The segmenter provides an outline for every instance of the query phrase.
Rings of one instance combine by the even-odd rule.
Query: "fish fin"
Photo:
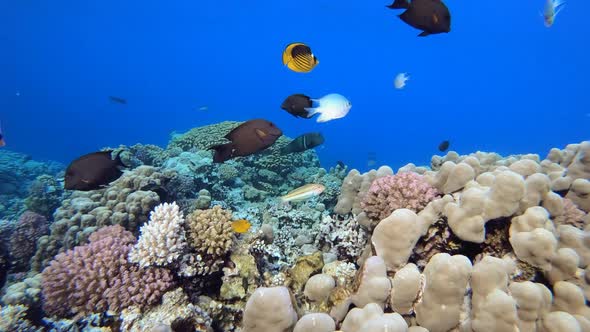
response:
[[[115,161],[120,165],[127,168],[131,167],[129,166],[123,162],[121,158],[121,154],[124,150],[123,149],[119,150],[115,156],[114,162]]]
[[[431,34],[425,31],[423,31],[417,36],[420,37],[425,37]]]
[[[214,152],[213,161],[216,163],[223,163],[223,162],[232,158],[233,150],[233,143],[228,143],[224,144],[221,144],[209,147],[208,150],[212,150],[216,151]]]
[[[391,5],[385,6],[391,9],[408,9],[410,4],[408,0],[395,0]]]
[[[317,123],[321,123],[326,122],[330,120],[331,120],[327,114],[328,113],[321,113],[319,117],[316,120]]]
[[[303,108],[308,112],[308,117],[306,118],[310,118],[317,113],[320,113],[319,108],[313,107],[309,108],[305,107],[307,108]]]
[[[553,16],[555,18],[558,14],[564,7],[565,5],[565,1],[562,2],[558,0],[555,3],[555,7],[554,7],[555,12]]]
[[[264,138],[269,135],[268,134],[262,130],[257,128],[256,130],[255,128],[255,131],[258,137],[262,139],[263,138]]]

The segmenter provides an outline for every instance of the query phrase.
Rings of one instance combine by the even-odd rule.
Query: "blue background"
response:
[[[165,145],[171,132],[226,120],[245,120],[261,117],[275,122],[291,138],[309,131],[322,131],[327,141],[318,151],[325,167],[339,160],[365,170],[369,152],[375,152],[379,163],[398,167],[409,162],[426,165],[442,140],[451,139],[451,149],[465,154],[478,150],[511,153],[539,153],[543,158],[550,149],[590,138],[589,57],[589,1],[570,1],[557,17],[554,27],[546,28],[540,15],[544,0],[502,2],[446,0],[452,15],[452,33],[417,38],[418,31],[406,25],[396,16],[402,12],[387,9],[388,1],[269,0],[247,1],[37,1],[0,1],[0,119],[9,148],[42,159],[55,159],[66,163],[79,155],[107,146],[139,143]],[[353,105],[348,117],[321,124],[311,120],[296,119],[279,108],[283,99],[294,92],[319,97],[332,92],[346,95]],[[321,62],[309,75],[292,72],[281,64],[281,54],[285,45],[298,40],[307,43]],[[410,80],[402,91],[393,88],[393,79],[398,72],[409,72]],[[110,102],[109,94],[127,99],[127,106]]]

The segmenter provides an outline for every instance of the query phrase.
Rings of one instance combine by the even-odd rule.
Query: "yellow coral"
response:
[[[232,219],[232,215],[231,211],[222,209],[220,206],[215,206],[211,209],[203,210],[196,210],[187,217],[188,234],[189,243],[197,252],[218,257],[224,255],[230,250],[233,240]]]

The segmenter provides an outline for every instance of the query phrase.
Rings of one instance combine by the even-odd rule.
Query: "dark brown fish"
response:
[[[294,116],[308,119],[312,117],[309,111],[305,110],[312,107],[312,102],[311,98],[303,94],[293,94],[285,99],[281,106],[281,108]]]
[[[442,142],[441,142],[438,147],[439,151],[443,152],[447,150],[448,149],[450,145],[450,141],[446,140]]]
[[[324,143],[324,138],[321,133],[307,133],[296,138],[287,145],[282,149],[282,153],[286,154],[296,152],[302,152],[320,145]]]
[[[71,190],[87,191],[99,189],[106,186],[113,181],[119,178],[123,174],[119,167],[124,166],[118,153],[114,160],[112,158],[112,150],[91,153],[80,157],[72,162],[66,170],[64,189]]]
[[[282,135],[282,131],[271,122],[263,119],[255,119],[244,122],[229,133],[224,137],[232,142],[224,144],[209,147],[215,151],[213,159],[217,164],[238,156],[247,156],[263,150],[269,147]]]
[[[109,96],[109,99],[114,102],[116,103],[123,104],[127,104],[127,100],[123,98],[113,96]]]
[[[4,147],[6,145],[2,131],[1,126],[1,122],[0,125],[0,147]]]
[[[402,21],[411,26],[422,31],[418,36],[427,36],[431,34],[446,33],[450,32],[451,20],[451,16],[449,11],[445,4],[440,0],[395,0],[392,5],[387,6],[388,8],[395,9],[406,9],[406,11],[399,16]]]

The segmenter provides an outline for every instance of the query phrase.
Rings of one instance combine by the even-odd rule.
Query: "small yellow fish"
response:
[[[297,202],[305,200],[320,195],[325,189],[324,185],[312,183],[313,184],[308,184],[293,190],[284,196],[280,197],[282,202]]]
[[[236,220],[232,222],[231,226],[233,231],[240,234],[245,233],[250,229],[251,225],[248,221],[244,219],[239,219],[241,220]]]
[[[310,47],[302,43],[290,43],[285,49],[283,53],[282,58],[283,64],[293,71],[301,73],[307,73],[311,71],[320,62],[312,52]]]
[[[549,28],[553,25],[555,18],[562,8],[565,3],[565,1],[559,0],[546,0],[546,2],[543,14],[544,22],[545,26]]]

